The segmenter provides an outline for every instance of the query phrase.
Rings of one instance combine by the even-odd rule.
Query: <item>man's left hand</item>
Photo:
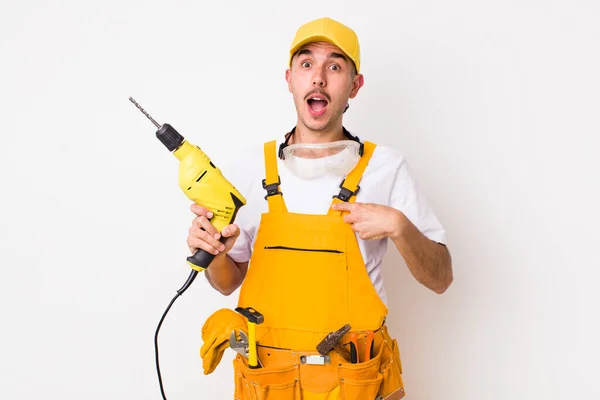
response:
[[[398,210],[391,207],[376,204],[355,202],[351,203],[343,202],[332,204],[332,210],[348,212],[344,216],[344,221],[350,224],[360,239],[367,240],[376,240],[384,238],[397,238],[401,236],[404,229],[410,222],[403,213]]]

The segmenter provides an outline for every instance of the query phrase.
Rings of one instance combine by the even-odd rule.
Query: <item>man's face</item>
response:
[[[300,123],[313,131],[326,131],[336,126],[343,114],[349,98],[354,98],[364,83],[363,76],[355,74],[353,62],[335,45],[324,42],[318,42],[309,44],[301,48],[292,59],[291,68],[286,71],[286,78],[289,89],[293,96]]]

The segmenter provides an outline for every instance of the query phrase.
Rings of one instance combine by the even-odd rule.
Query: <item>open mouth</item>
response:
[[[312,116],[319,116],[325,113],[328,103],[327,99],[322,95],[316,94],[310,96],[307,100],[308,108]]]

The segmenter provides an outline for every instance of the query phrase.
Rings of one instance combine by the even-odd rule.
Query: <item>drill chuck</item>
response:
[[[158,122],[157,122],[131,97],[129,97],[129,100],[151,121],[158,129],[156,133],[157,138],[165,145],[170,152],[171,152],[179,148],[184,141],[184,137],[175,130],[171,125],[166,123],[161,126]]]
[[[184,140],[184,137],[180,134],[168,123],[164,123],[157,131],[156,134],[157,138],[165,145],[170,152],[174,151],[180,147]]]

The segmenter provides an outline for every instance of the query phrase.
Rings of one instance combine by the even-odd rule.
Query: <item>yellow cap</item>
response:
[[[291,67],[291,61],[294,54],[303,46],[311,42],[324,41],[331,43],[340,48],[354,63],[356,67],[357,73],[360,73],[360,48],[358,38],[355,32],[350,28],[336,21],[329,18],[321,18],[309,22],[303,25],[298,29],[291,45],[289,57],[289,64]]]

